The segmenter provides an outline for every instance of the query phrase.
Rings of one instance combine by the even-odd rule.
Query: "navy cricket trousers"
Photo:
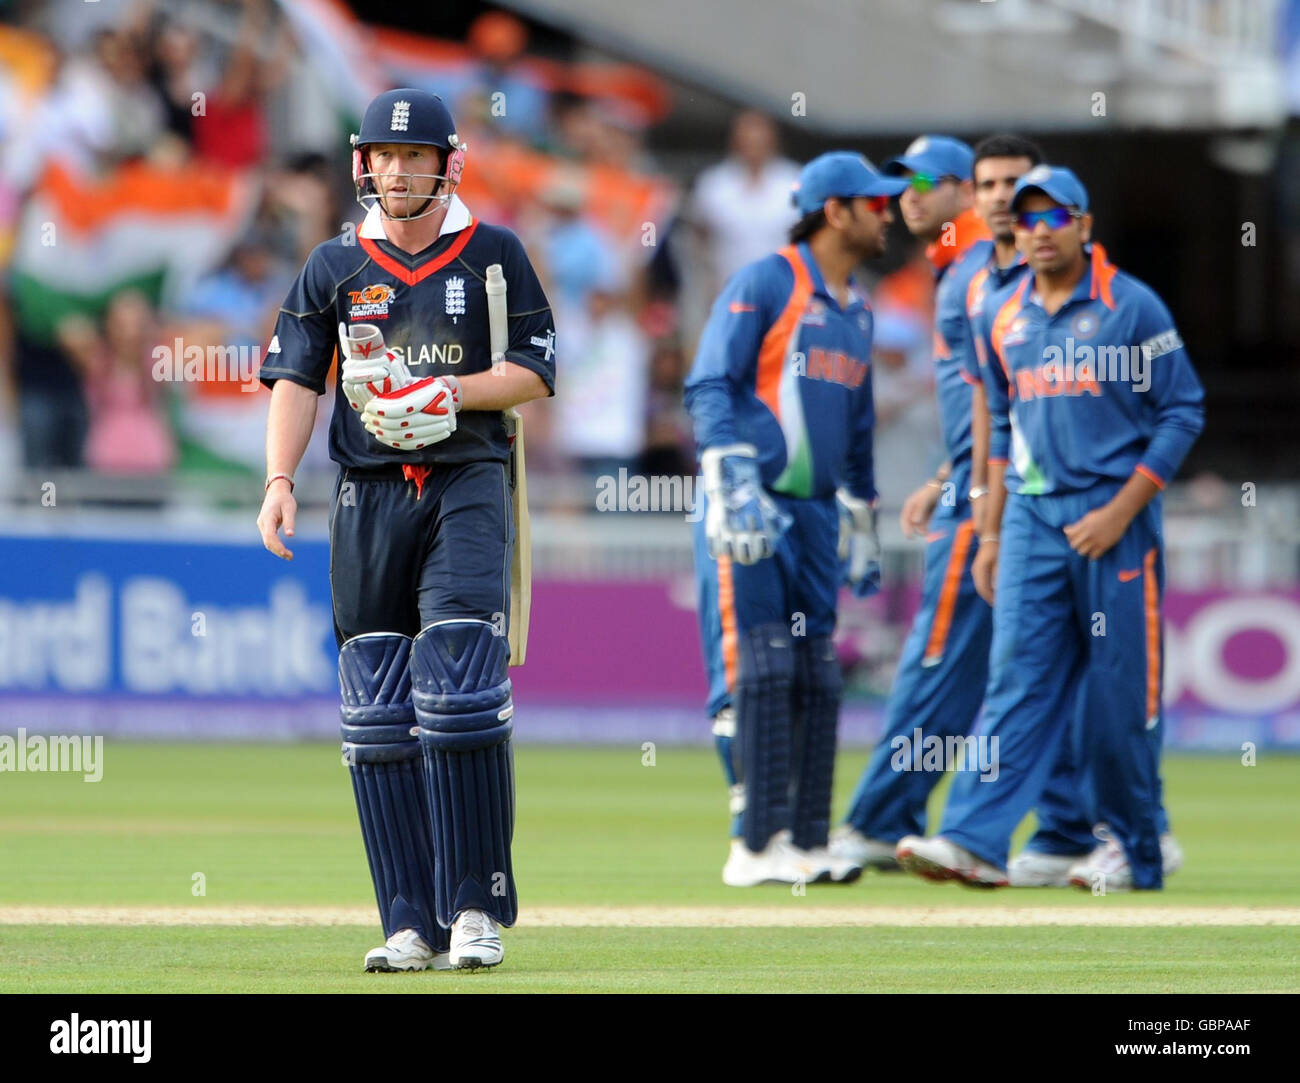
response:
[[[493,623],[504,633],[509,623],[510,577],[514,532],[506,463],[480,462],[432,466],[421,488],[403,476],[401,467],[363,470],[344,468],[335,484],[330,515],[330,576],[336,641],[340,646],[351,637],[370,632],[392,632],[414,637],[424,627],[440,619],[471,618]]]

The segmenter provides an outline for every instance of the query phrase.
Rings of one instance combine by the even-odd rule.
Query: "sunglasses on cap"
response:
[[[1072,219],[1082,217],[1081,213],[1066,207],[1055,207],[1047,210],[1031,212],[1022,212],[1016,215],[1017,226],[1022,229],[1029,230],[1035,229],[1039,222],[1045,222],[1051,230],[1061,229],[1070,223]]]
[[[908,179],[909,186],[918,193],[925,193],[930,191],[946,180],[959,180],[953,175],[943,175],[937,176],[918,172],[914,172]]]

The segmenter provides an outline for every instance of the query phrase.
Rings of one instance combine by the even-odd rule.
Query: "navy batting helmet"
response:
[[[394,214],[386,207],[381,208],[387,217],[398,220],[408,220],[424,217],[448,203],[460,181],[464,165],[466,145],[458,136],[450,112],[438,96],[413,88],[398,88],[379,95],[370,102],[363,116],[360,132],[351,136],[353,151],[353,177],[357,200],[367,211],[386,195],[400,195],[402,204],[416,194],[416,179],[434,180],[429,196],[414,213]],[[376,172],[365,149],[369,144],[423,144],[436,148],[440,155],[439,164],[446,163],[443,172],[417,173]]]

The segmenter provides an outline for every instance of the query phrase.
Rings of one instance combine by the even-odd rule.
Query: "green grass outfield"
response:
[[[853,886],[810,885],[802,896],[787,888],[727,889],[718,878],[726,847],[725,793],[711,749],[659,746],[653,766],[643,766],[643,748],[517,748],[519,820],[515,848],[522,920],[507,936],[507,962],[489,974],[366,975],[359,970],[364,952],[380,940],[347,774],[333,745],[142,744],[107,742],[100,783],[60,774],[0,773],[0,992],[231,991],[1085,991],[1300,991],[1300,757],[1263,754],[1252,768],[1233,755],[1168,757],[1165,770],[1171,816],[1188,861],[1163,893],[1098,897],[1068,890],[978,892],[897,875],[869,874]],[[854,751],[841,756],[835,810],[841,811],[867,755]]]

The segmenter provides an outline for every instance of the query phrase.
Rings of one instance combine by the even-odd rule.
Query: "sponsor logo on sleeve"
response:
[[[1172,328],[1142,342],[1139,347],[1144,359],[1148,362],[1173,351],[1183,347],[1183,342],[1177,330]]]

